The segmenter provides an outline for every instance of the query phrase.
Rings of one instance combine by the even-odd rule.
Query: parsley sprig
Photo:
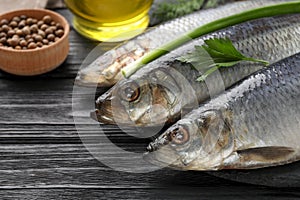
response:
[[[255,62],[260,63],[266,66],[269,65],[269,62],[262,60],[245,56],[237,50],[230,39],[226,38],[215,38],[209,39],[204,41],[205,44],[201,46],[195,46],[195,51],[182,56],[178,58],[179,61],[187,63],[191,63],[193,67],[199,71],[202,75],[196,81],[203,81],[211,74],[217,70],[221,68],[227,67],[231,67],[243,61]]]

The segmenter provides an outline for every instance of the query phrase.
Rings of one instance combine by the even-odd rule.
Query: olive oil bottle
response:
[[[148,12],[152,4],[153,0],[64,0],[69,9],[73,12],[74,16],[73,23],[74,28],[82,35],[94,40],[110,42],[120,41],[128,39],[135,36],[143,31],[148,26],[149,20]]]

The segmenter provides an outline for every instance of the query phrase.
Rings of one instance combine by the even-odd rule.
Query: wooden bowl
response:
[[[23,10],[18,10],[7,13],[0,15],[0,21],[3,19],[11,20],[14,16],[27,15],[25,16],[41,19],[46,15],[50,15],[55,22],[59,23],[63,26],[64,30],[64,35],[57,41],[50,45],[39,48],[34,49],[20,50],[10,49],[6,47],[0,47],[0,69],[6,72],[17,75],[26,76],[30,76],[42,74],[50,71],[58,67],[66,58],[68,54],[69,50],[69,33],[70,29],[68,23],[64,17],[52,11],[44,9],[25,9]]]

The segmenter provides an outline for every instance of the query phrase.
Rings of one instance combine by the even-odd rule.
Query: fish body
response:
[[[284,58],[292,55],[300,51],[300,15],[297,14],[259,19],[243,23],[205,36],[192,41],[185,45],[154,61],[138,71],[128,79],[121,80],[117,84],[104,94],[98,98],[96,103],[97,108],[95,113],[92,113],[92,117],[101,122],[111,124],[125,124],[131,126],[147,127],[148,126],[159,126],[163,124],[170,124],[176,121],[182,116],[193,108],[197,108],[200,103],[222,92],[243,78],[264,67],[262,64],[245,62],[239,64],[233,67],[221,69],[217,72],[206,78],[206,82],[197,82],[196,79],[200,76],[200,72],[195,69],[192,64],[180,62],[176,58],[194,51],[196,45],[202,45],[206,39],[215,38],[229,38],[240,52],[241,51],[246,56],[268,61],[274,63]]]
[[[172,126],[155,141],[149,145],[148,150],[153,152],[148,157],[154,164],[170,164],[171,167],[184,170],[209,170],[232,169],[249,169],[267,167],[289,163],[300,159],[300,54],[296,54],[277,63],[254,74],[221,95],[202,105]]]
[[[229,4],[213,9],[202,10],[194,13],[162,24],[127,42],[112,50],[108,51],[87,67],[82,69],[78,74],[76,81],[76,84],[87,86],[92,86],[109,87],[115,84],[119,80],[123,78],[120,72],[122,68],[135,61],[150,51],[177,38],[179,36],[197,27],[218,19],[253,8],[257,8],[265,5],[269,5],[287,1],[281,0],[255,0],[253,1],[249,1],[237,2]]]

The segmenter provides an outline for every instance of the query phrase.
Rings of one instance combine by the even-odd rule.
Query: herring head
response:
[[[181,100],[182,99],[186,98],[182,93],[180,87],[171,74],[164,70],[160,69],[151,72],[146,75],[140,76],[133,75],[130,79],[125,79],[119,82],[106,93],[98,98],[96,105],[97,110],[93,117],[99,121],[105,123],[142,127],[157,126],[161,126],[174,120],[174,116],[179,113]]]
[[[87,86],[110,87],[116,83],[123,78],[121,73],[121,69],[127,66],[143,56],[143,55],[149,51],[149,49],[145,47],[148,46],[148,42],[145,42],[145,44],[139,47],[134,47],[138,44],[133,44],[131,40],[127,45],[108,51],[97,59],[93,63],[82,69],[81,69],[76,78],[76,84],[81,85]],[[96,54],[98,54],[98,50],[95,48]],[[94,55],[93,53],[90,55]]]
[[[164,167],[168,165],[169,167],[181,170],[214,170],[221,169],[223,165],[222,161],[232,153],[233,149],[233,143],[232,132],[228,124],[219,112],[214,110],[202,112],[197,119],[193,118],[191,115],[179,121],[171,127],[147,147],[147,152],[144,159],[156,165]]]

